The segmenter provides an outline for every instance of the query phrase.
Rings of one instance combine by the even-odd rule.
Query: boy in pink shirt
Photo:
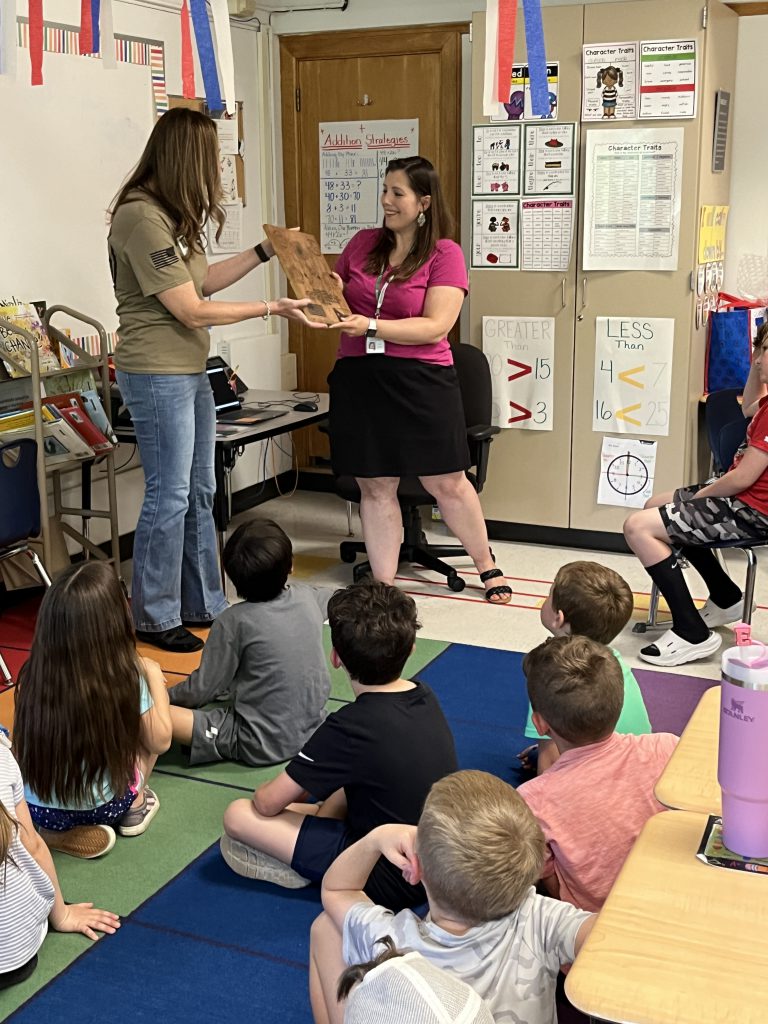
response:
[[[541,824],[549,851],[541,877],[547,892],[585,910],[599,911],[645,821],[664,807],[654,797],[654,787],[679,739],[671,734],[620,735],[614,732],[623,702],[623,677],[618,661],[608,647],[582,636],[552,637],[530,652],[523,661],[534,724],[540,734],[553,737],[561,756],[545,773],[521,785],[518,790]]]

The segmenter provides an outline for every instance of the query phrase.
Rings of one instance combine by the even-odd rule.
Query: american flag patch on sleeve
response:
[[[150,253],[150,259],[155,269],[160,270],[179,262],[179,257],[174,247],[172,246],[168,248]]]

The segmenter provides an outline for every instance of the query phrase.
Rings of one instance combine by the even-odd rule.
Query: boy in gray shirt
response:
[[[330,675],[322,641],[322,627],[332,589],[286,583],[292,568],[292,545],[284,531],[271,520],[252,519],[236,529],[222,552],[224,569],[243,601],[223,611],[213,623],[197,670],[169,691],[174,740],[191,745],[190,764],[234,759],[253,766],[273,764],[292,758],[325,718],[325,705],[330,693]],[[201,708],[224,692],[229,695],[228,705],[205,711]]]

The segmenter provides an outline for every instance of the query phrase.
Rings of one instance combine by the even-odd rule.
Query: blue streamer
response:
[[[100,0],[91,0],[92,32],[92,53],[96,54],[100,54]]]
[[[527,57],[529,69],[532,113],[537,117],[550,117],[549,89],[547,71],[546,52],[541,11],[541,0],[523,0]]]
[[[212,113],[222,111],[224,107],[221,94],[211,31],[206,6],[206,0],[191,0],[190,7],[197,49],[203,78],[208,110]]]

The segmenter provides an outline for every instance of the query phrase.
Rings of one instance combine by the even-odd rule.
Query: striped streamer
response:
[[[16,0],[0,0],[0,73],[15,78],[17,62],[16,15]]]
[[[80,55],[92,54],[93,50],[92,15],[92,11],[91,0],[81,0],[81,16],[79,42]]]
[[[92,36],[92,48],[91,53],[96,54],[100,53],[100,0],[91,0],[91,14]]]
[[[541,0],[523,0],[527,55],[529,70],[532,114],[537,117],[548,117],[550,113],[549,92],[547,72],[546,51],[542,21]]]
[[[223,88],[227,115],[231,117],[236,114],[235,81],[232,41],[227,0],[209,0],[213,16],[218,62]]]
[[[43,85],[42,71],[43,51],[43,19],[42,0],[29,0],[28,10],[29,22],[29,47],[31,67],[31,85]]]
[[[105,70],[116,70],[117,62],[113,23],[112,0],[101,0],[100,7],[99,29],[100,33],[102,62]]]
[[[499,0],[487,0],[486,7],[486,21],[484,67],[483,112],[484,116],[491,117],[498,113],[498,77],[496,69],[498,52]]]
[[[208,110],[212,113],[221,112],[224,108],[221,96],[212,37],[206,7],[206,0],[191,0],[191,13],[199,59],[203,78]]]
[[[183,0],[180,14],[181,40],[182,93],[184,98],[194,99],[196,95],[194,68],[194,61],[192,48],[190,16],[187,0]]]
[[[510,96],[511,71],[514,53],[516,29],[517,0],[499,0],[499,12],[497,58],[497,90],[496,97],[499,103],[508,103]]]

